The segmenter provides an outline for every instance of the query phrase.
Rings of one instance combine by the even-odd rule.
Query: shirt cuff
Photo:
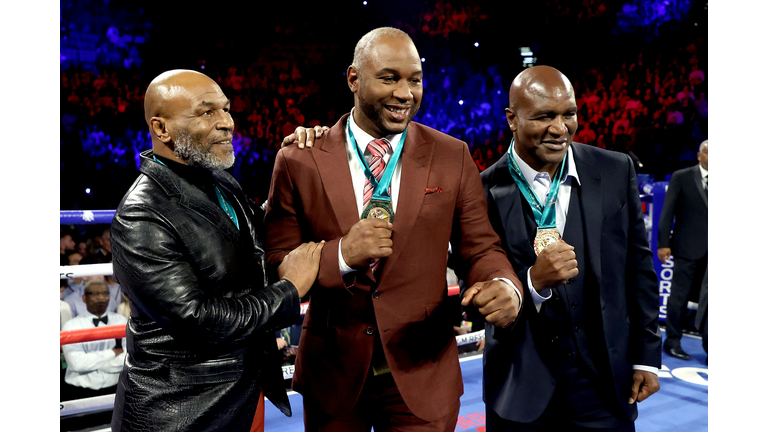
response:
[[[341,247],[341,245],[343,238],[339,240],[338,253],[338,260],[341,277],[352,272],[356,270],[347,265],[343,258]]]
[[[522,298],[521,294],[518,289],[509,279],[505,278],[494,278],[493,280],[503,281],[504,282],[511,286],[514,290],[518,297],[519,304],[518,305],[518,313],[521,309],[522,305]]]
[[[536,290],[533,286],[530,273],[532,269],[529,267],[527,274],[528,285],[532,300],[538,313],[540,311],[541,305],[544,301],[548,300],[552,295],[551,289],[545,289],[540,292]]]
[[[654,374],[658,376],[658,373],[659,369],[655,367],[643,365],[633,365],[633,370],[637,370],[646,371]]]

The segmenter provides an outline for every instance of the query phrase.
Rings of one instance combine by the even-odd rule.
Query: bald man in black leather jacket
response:
[[[231,140],[234,124],[228,110],[229,102],[216,83],[204,75],[190,71],[171,71],[160,75],[150,84],[145,100],[146,117],[153,140],[153,150],[141,153],[141,174],[120,204],[112,224],[114,273],[131,305],[131,316],[127,328],[127,359],[119,380],[112,423],[112,431],[248,431],[252,427],[261,392],[286,415],[291,415],[273,331],[295,324],[300,316],[300,299],[310,288],[316,278],[321,244],[305,244],[288,255],[278,269],[279,282],[268,284],[263,251],[257,234],[262,228],[263,213],[247,198],[234,178],[223,170],[234,162]]]

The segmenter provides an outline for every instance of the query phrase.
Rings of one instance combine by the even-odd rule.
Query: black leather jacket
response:
[[[265,274],[264,253],[256,234],[262,225],[259,209],[252,205],[234,179],[225,172],[213,174],[205,170],[179,175],[176,171],[153,160],[151,151],[141,154],[141,174],[122,200],[111,226],[114,274],[131,304],[131,316],[127,328],[126,362],[118,386],[112,424],[112,431],[248,431],[253,420],[260,390],[286,415],[291,415],[273,332],[299,320],[300,302],[296,288],[286,280],[269,285]],[[238,212],[239,231],[201,185],[213,185],[214,180]]]

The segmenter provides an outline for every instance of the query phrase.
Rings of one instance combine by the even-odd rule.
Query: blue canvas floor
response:
[[[636,425],[637,432],[706,432],[708,428],[708,368],[705,364],[706,357],[699,338],[685,336],[682,340],[682,347],[693,357],[688,362],[662,354],[662,368],[660,372],[661,390],[639,405],[639,415]],[[471,357],[463,358],[461,365],[465,392],[461,399],[461,409],[456,432],[484,432],[485,418],[485,408],[482,398],[482,357],[478,355]],[[294,415],[290,419],[281,413],[267,401],[265,416],[265,432],[303,432],[303,419],[301,395],[293,393],[289,396]]]

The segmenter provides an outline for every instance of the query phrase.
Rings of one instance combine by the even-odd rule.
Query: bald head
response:
[[[526,69],[517,75],[510,87],[509,96],[510,108],[514,110],[519,104],[524,103],[530,99],[539,97],[552,98],[575,95],[573,88],[567,77],[558,70],[549,66],[536,66]]]
[[[365,34],[358,42],[355,48],[352,67],[359,70],[369,61],[373,47],[375,47],[378,40],[383,37],[406,39],[413,48],[413,51],[416,51],[415,46],[412,40],[408,34],[401,30],[393,27],[380,27]]]
[[[232,136],[234,128],[234,121],[229,111],[229,101],[217,83],[206,75],[192,70],[171,70],[158,75],[148,86],[145,96],[145,119],[152,135],[152,147],[154,154],[185,164],[200,166],[212,170],[228,169],[234,162],[234,153],[232,145]]]
[[[708,171],[708,140],[705,140],[700,144],[699,151],[697,155],[697,158],[702,168]]]
[[[540,172],[547,172],[554,179],[554,173],[566,155],[578,126],[577,117],[577,107],[573,88],[569,80],[558,70],[548,66],[537,66],[525,70],[516,77],[511,85],[509,94],[510,106],[506,110],[508,122],[514,138],[514,148],[518,155],[531,167]]]
[[[196,71],[179,69],[175,70],[167,71],[159,75],[150,83],[145,94],[145,119],[149,125],[152,117],[170,117],[169,109],[173,106],[172,101],[178,98],[189,98],[193,89],[200,86],[213,84],[217,87],[219,86],[212,79],[205,75]]]

